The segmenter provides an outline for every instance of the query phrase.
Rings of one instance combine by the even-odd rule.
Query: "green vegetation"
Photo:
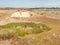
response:
[[[32,33],[36,34],[39,33],[46,31],[48,31],[52,29],[50,28],[44,24],[40,24],[39,27],[38,29],[38,27],[33,30]]]
[[[18,36],[23,36],[29,33],[23,30],[17,29],[15,30],[16,32],[14,33]]]
[[[23,22],[19,23],[12,23],[0,26],[0,38],[4,38],[2,39],[8,38],[8,39],[12,37],[19,36],[24,36],[28,34],[34,34],[40,33],[46,31],[50,31],[48,30],[52,29],[44,24],[40,24],[30,23],[26,23]],[[31,29],[30,30],[32,31],[29,31],[29,29],[30,27]],[[28,27],[28,31],[27,29]],[[29,33],[29,32],[30,32],[31,33]]]
[[[27,23],[21,22],[23,23],[12,23],[0,26],[0,28],[5,28],[3,29],[10,28],[16,28],[17,26],[28,27],[36,27],[38,25],[34,23]]]

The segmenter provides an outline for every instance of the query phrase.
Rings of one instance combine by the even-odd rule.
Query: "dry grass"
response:
[[[23,20],[22,18],[17,21],[14,22],[18,22],[22,20],[22,22],[30,22],[30,21],[35,23],[40,23],[40,24],[42,23],[45,24],[50,27],[53,28],[50,31],[44,31],[42,32],[42,30],[38,28],[35,28],[33,32],[34,32],[34,34],[28,34],[28,33],[26,33],[26,30],[27,32],[32,33],[29,31],[28,30],[33,30],[31,27],[29,27],[29,29],[27,28],[25,29],[25,28],[22,28],[19,26],[17,27],[18,29],[14,29],[14,28],[17,28],[15,26],[7,26],[5,24],[4,29],[2,29],[3,26],[0,28],[0,34],[3,34],[2,36],[0,36],[0,38],[6,39],[5,40],[2,40],[0,41],[0,45],[7,45],[7,42],[8,42],[8,45],[60,45],[60,11],[57,10],[55,11],[55,10],[47,10],[47,11],[45,10],[43,11],[43,10],[34,10],[34,11],[32,10],[32,12],[31,13],[33,14],[33,17],[29,18]],[[2,19],[5,20],[6,16],[9,17],[11,13],[11,14],[17,10],[5,10],[3,11],[3,10],[0,10],[0,13],[2,11],[2,12],[5,12],[5,14],[6,16],[3,15],[2,18],[0,17],[0,18],[2,20]],[[14,36],[15,35],[15,31],[17,34],[16,35],[20,35],[20,36]],[[9,29],[8,30],[6,30],[6,27],[9,27]],[[53,19],[53,17],[56,17],[57,19]],[[10,13],[7,16],[6,13]],[[32,26],[32,27],[37,26],[34,24],[34,26]],[[21,36],[21,34],[26,36]],[[14,36],[14,38],[10,38]],[[49,18],[49,17],[52,17],[52,18]],[[4,19],[3,16],[5,17]],[[23,29],[25,30],[24,32]],[[15,18],[14,20],[16,20]],[[31,24],[29,26],[31,26]],[[19,29],[19,27],[21,28]],[[11,29],[12,27],[13,29]],[[40,32],[42,32],[41,34]],[[37,35],[36,33],[38,33]],[[8,38],[7,40],[6,38]],[[4,23],[6,22],[7,23],[6,21]],[[23,26],[26,27],[26,26]],[[2,37],[5,37],[5,38]],[[9,32],[7,33],[7,32]],[[9,36],[11,36],[9,37]],[[11,19],[11,18],[10,18]],[[10,21],[9,21],[10,22]],[[13,22],[13,21],[12,21]],[[10,25],[10,24],[9,24]],[[15,25],[15,24],[14,24]],[[18,24],[19,25],[19,24]],[[1,29],[2,29],[2,30]],[[21,30],[22,29],[22,30]],[[23,32],[23,33],[22,32]],[[3,33],[4,33],[4,34]],[[5,36],[4,36],[5,35]]]
[[[42,32],[51,30],[51,28],[44,24],[40,24],[30,23],[19,22],[21,23],[10,23],[5,25],[1,25],[0,28],[0,40],[1,38],[4,39],[8,39],[18,36],[24,36],[30,34],[37,34]],[[29,28],[33,28],[31,29],[29,31]],[[27,28],[28,28],[28,29],[27,30]]]

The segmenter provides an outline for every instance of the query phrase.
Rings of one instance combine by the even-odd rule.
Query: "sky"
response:
[[[0,7],[10,7],[23,8],[28,8],[41,7],[60,7],[60,0],[0,0]]]

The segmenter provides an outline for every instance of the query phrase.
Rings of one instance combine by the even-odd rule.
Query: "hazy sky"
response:
[[[60,7],[60,0],[0,0],[0,7]]]

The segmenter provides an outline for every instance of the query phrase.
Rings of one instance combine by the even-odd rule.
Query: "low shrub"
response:
[[[14,31],[16,31],[15,35],[20,36],[24,36],[28,34],[29,33],[23,30],[17,29]]]
[[[37,34],[42,32],[51,30],[51,28],[48,26],[44,24],[35,24],[35,23],[24,23],[24,22],[21,22],[21,23],[10,23],[10,24],[2,25],[2,26],[0,26],[0,29],[1,29],[0,32],[2,32],[2,34],[0,34],[0,38],[6,39],[6,38],[8,39],[16,36],[25,36],[25,35],[33,33],[32,34]],[[26,31],[26,28],[32,27],[33,29],[30,29],[31,31],[30,33],[28,31]],[[20,27],[20,28],[17,28],[17,27]],[[24,29],[22,29],[22,26]],[[2,30],[3,28],[4,30]],[[2,30],[2,31],[1,30]]]

